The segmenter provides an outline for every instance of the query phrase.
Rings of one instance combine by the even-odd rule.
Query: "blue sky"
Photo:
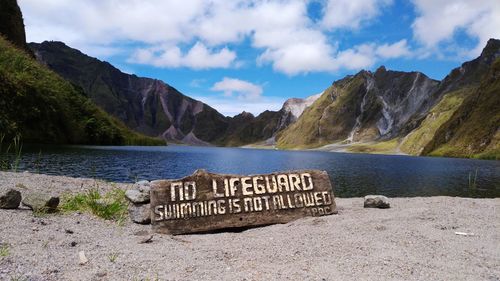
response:
[[[336,80],[363,69],[374,70],[383,64],[390,70],[409,71],[420,71],[435,79],[442,79],[453,68],[478,55],[489,38],[500,38],[500,0],[417,0],[409,1],[387,0],[177,0],[75,0],[18,0],[24,15],[28,41],[58,40],[99,59],[108,61],[124,72],[162,80],[189,96],[202,100],[226,115],[234,115],[244,110],[257,114],[267,109],[278,110],[286,99],[293,97],[305,97],[321,92]]]

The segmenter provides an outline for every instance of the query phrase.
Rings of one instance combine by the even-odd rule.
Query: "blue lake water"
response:
[[[93,177],[110,181],[129,182],[144,179],[150,180],[166,178],[178,178],[189,175],[197,169],[205,169],[211,172],[237,174],[250,174],[299,169],[315,169],[326,170],[329,174],[334,186],[336,196],[343,197],[363,196],[369,194],[382,194],[393,197],[410,196],[431,196],[500,197],[500,161],[384,155],[354,154],[313,151],[290,151],[205,147],[176,146],[172,145],[164,147],[142,147],[138,146],[118,147],[78,146],[46,146],[24,148],[20,169],[47,174],[80,177]]]

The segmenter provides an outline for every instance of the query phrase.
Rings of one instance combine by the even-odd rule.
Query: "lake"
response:
[[[234,148],[202,147],[180,146],[171,145],[164,147],[152,147],[130,146],[121,147],[87,146],[50,146],[28,147],[24,149],[19,169],[46,174],[79,177],[89,177],[118,182],[132,182],[143,179],[150,180],[168,178],[178,178],[186,176],[198,169],[203,169],[217,173],[246,174],[265,173],[298,169],[314,169],[327,170],[332,180],[337,197],[353,197],[371,194],[381,194],[392,197],[413,196],[431,196],[500,197],[500,161],[423,157],[337,153],[314,151],[289,151]]]

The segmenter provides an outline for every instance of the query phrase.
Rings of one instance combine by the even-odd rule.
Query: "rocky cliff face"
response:
[[[278,146],[284,148],[294,148],[315,147],[335,143],[344,150],[361,151],[371,151],[382,146],[385,152],[390,144],[393,152],[403,151],[410,154],[423,155],[429,154],[454,156],[493,155],[498,155],[498,135],[499,125],[497,113],[499,112],[497,83],[499,77],[494,75],[496,62],[500,56],[500,40],[491,39],[479,57],[454,70],[441,81],[435,81],[418,72],[403,72],[389,71],[382,67],[375,72],[362,71],[353,76],[349,76],[334,83],[310,108],[306,109],[297,121],[278,135]],[[474,133],[472,129],[475,125],[481,133]],[[359,144],[368,144],[373,145],[360,147]]]
[[[245,112],[234,117],[225,117],[207,105],[183,95],[174,88],[162,81],[125,74],[109,64],[87,56],[59,42],[48,42],[30,45],[39,60],[73,83],[83,88],[85,93],[103,109],[122,120],[128,127],[151,136],[160,136],[171,141],[200,145],[217,145],[236,146],[254,143],[276,144],[280,148],[304,148],[317,147],[333,143],[341,146],[344,150],[373,152],[380,148],[385,152],[403,152],[416,155],[427,154],[464,156],[456,151],[467,151],[468,156],[484,153],[497,155],[498,135],[498,123],[480,122],[479,113],[475,108],[490,112],[489,119],[496,120],[498,111],[482,104],[487,103],[497,106],[494,82],[498,80],[491,67],[500,55],[500,41],[492,39],[477,59],[465,63],[441,81],[432,80],[420,72],[405,72],[391,71],[381,67],[374,72],[363,71],[335,82],[322,93],[305,99],[288,99],[280,111],[266,111],[256,117]],[[474,134],[469,128],[477,122],[488,124],[481,137],[473,140],[465,136]],[[463,148],[467,144],[475,147]]]
[[[500,58],[498,58],[489,69],[486,75],[482,78],[479,86],[468,95],[444,124],[437,129],[433,137],[422,149],[422,154],[427,155],[462,157],[479,157],[484,158],[499,159],[500,153]]]
[[[423,104],[439,83],[421,73],[413,72],[409,73],[392,71],[387,71],[383,66],[374,73],[365,70],[336,82],[324,92],[317,102],[312,105],[310,109],[305,111],[295,124],[291,126],[282,133],[278,143],[281,147],[300,146],[307,147],[320,145],[337,141],[354,142],[387,139],[398,135],[411,117],[419,112]],[[308,130],[311,135],[304,138],[301,134],[307,126],[313,130]]]
[[[291,124],[295,122],[302,114],[306,108],[312,105],[322,94],[321,93],[314,95],[310,96],[304,99],[298,98],[291,98],[286,100],[282,108],[279,112],[279,116],[280,115],[276,129],[275,128],[276,133],[287,128]]]
[[[24,27],[24,23],[22,14],[16,0],[2,0],[0,3],[0,35],[4,36],[6,39],[22,50],[30,52],[28,47],[26,43],[26,37]]]
[[[67,46],[61,42],[44,42],[40,44],[32,43],[28,44],[36,54],[37,59],[68,80],[84,89],[84,91],[93,101],[107,112],[120,119],[130,128],[138,132],[151,136],[160,136],[169,141],[179,142],[200,145],[207,145],[212,142],[216,142],[225,132],[229,124],[228,119],[204,103],[185,96],[169,85],[159,80],[139,77],[123,73],[108,63],[95,59]]]

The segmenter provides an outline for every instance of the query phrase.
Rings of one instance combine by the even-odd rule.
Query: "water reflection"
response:
[[[190,174],[198,168],[218,173],[244,174],[265,173],[296,169],[317,169],[326,170],[333,181],[336,195],[342,197],[361,196],[378,193],[390,196],[434,196],[439,195],[477,197],[500,197],[500,161],[399,156],[336,153],[309,151],[284,151],[231,148],[216,148],[177,146],[159,147],[106,147],[84,146],[32,146],[24,149],[20,169],[49,174],[79,177],[91,177],[120,182],[130,182],[142,179],[179,178]],[[469,188],[469,173],[473,178],[477,169],[476,188]]]

